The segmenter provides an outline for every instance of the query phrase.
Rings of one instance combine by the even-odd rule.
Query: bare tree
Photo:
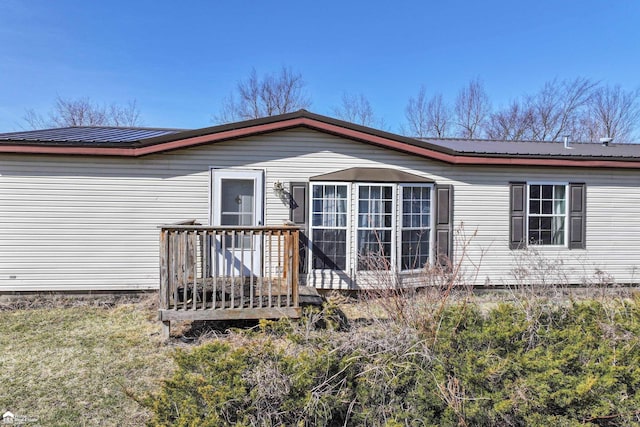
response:
[[[442,94],[436,94],[427,100],[425,88],[422,86],[416,97],[410,97],[407,105],[405,108],[405,116],[408,122],[408,131],[409,135],[420,138],[429,137],[443,138],[448,136],[447,133],[451,118],[450,109],[443,100]]]
[[[141,125],[140,117],[140,113],[135,100],[131,101],[124,105],[120,105],[113,103],[109,105],[101,105],[93,102],[87,97],[75,99],[62,98],[58,96],[52,109],[45,116],[32,109],[28,109],[25,114],[24,119],[28,126],[34,129],[38,128],[55,127],[80,126],[125,126],[132,127]]]
[[[531,130],[534,120],[534,115],[532,110],[528,105],[524,105],[514,100],[508,108],[491,113],[486,126],[486,135],[489,139],[502,140],[524,140],[531,139]]]
[[[355,95],[346,93],[343,93],[342,98],[342,104],[338,107],[333,107],[333,113],[337,118],[354,123],[369,127],[376,126],[381,128],[384,127],[384,120],[376,116],[368,99],[362,94]]]
[[[426,96],[426,91],[424,86],[422,86],[419,91],[416,97],[410,97],[405,108],[405,117],[408,123],[408,129],[405,133],[413,137],[422,138],[430,136],[430,127],[428,121],[427,105]]]
[[[252,70],[248,78],[237,83],[237,93],[232,93],[224,99],[219,114],[213,117],[214,122],[223,123],[258,118],[291,112],[310,107],[311,101],[304,90],[305,84],[300,73],[295,73],[289,68],[283,66],[279,73],[259,77],[255,69]]]
[[[537,141],[560,141],[564,135],[578,136],[579,130],[579,121],[581,109],[589,102],[592,93],[597,84],[588,79],[582,78],[561,81],[553,80],[546,83],[538,93],[525,99],[525,105],[532,110],[533,120],[531,127],[531,139]]]
[[[640,89],[626,91],[617,85],[599,87],[594,91],[587,104],[586,112],[581,122],[581,127],[584,131],[583,139],[596,143],[602,137],[611,137],[617,142],[632,142],[635,137],[634,132],[640,119]]]
[[[140,118],[140,112],[137,106],[137,100],[130,100],[125,105],[109,104],[107,115],[111,123],[116,126],[121,126],[125,127],[130,126],[139,126],[143,124]]]
[[[489,99],[485,91],[481,80],[476,79],[469,82],[468,86],[462,89],[457,96],[454,108],[455,120],[459,129],[458,134],[461,138],[473,138],[482,137],[483,129],[491,108]]]
[[[438,93],[429,100],[427,104],[427,114],[429,119],[429,123],[433,136],[441,138],[447,137],[449,128],[451,121],[451,111],[448,105],[443,100],[442,94]]]

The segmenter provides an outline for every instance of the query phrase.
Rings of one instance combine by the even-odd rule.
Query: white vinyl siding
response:
[[[585,168],[482,166],[450,165],[306,129],[299,128],[232,141],[228,141],[137,158],[0,154],[0,291],[20,291],[158,289],[158,225],[192,219],[208,225],[209,213],[209,167],[265,170],[265,225],[280,225],[289,219],[289,205],[273,192],[273,183],[308,182],[310,177],[353,167],[389,167],[454,186],[454,263],[462,257],[460,240],[468,240],[464,255],[471,262],[463,261],[462,272],[475,284],[503,285],[513,281],[515,251],[509,249],[509,183],[515,179],[527,182],[584,182],[586,186],[586,224],[587,250],[575,250],[554,246],[535,246],[540,256],[551,261],[561,260],[569,282],[578,284],[593,277],[597,268],[612,275],[619,283],[640,283],[640,172],[636,170]],[[354,265],[348,265],[344,273],[308,274],[309,285],[321,288],[346,288],[359,286],[349,279],[355,276]],[[347,237],[348,248],[356,247],[354,235]],[[347,221],[356,221],[354,205]]]

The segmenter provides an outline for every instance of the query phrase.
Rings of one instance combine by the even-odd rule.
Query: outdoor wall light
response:
[[[276,196],[281,197],[284,195],[284,191],[285,191],[283,183],[279,181],[276,181],[273,186],[273,189]]]

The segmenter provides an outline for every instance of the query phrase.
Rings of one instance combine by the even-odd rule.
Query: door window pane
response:
[[[255,225],[254,219],[255,215],[254,192],[254,180],[248,179],[227,179],[223,178],[220,183],[221,191],[221,204],[220,225],[237,226],[251,226]],[[247,249],[251,248],[251,238],[248,236],[241,236],[226,236],[224,244],[228,248],[238,248]]]
[[[221,179],[221,225],[232,225],[249,226],[254,225],[254,181],[243,179]]]

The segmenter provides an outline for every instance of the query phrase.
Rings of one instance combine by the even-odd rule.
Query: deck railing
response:
[[[240,226],[201,226],[192,221],[160,227],[160,318],[167,327],[170,320],[210,320],[296,317],[300,314],[298,296],[299,232],[297,227],[285,226],[244,227]]]

